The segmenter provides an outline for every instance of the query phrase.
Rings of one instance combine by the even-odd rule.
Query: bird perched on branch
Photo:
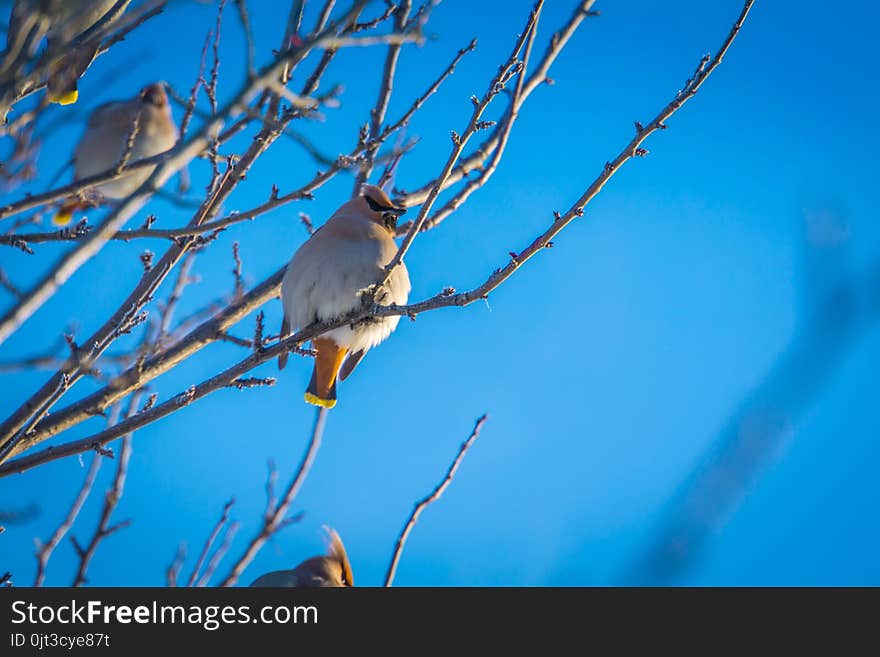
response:
[[[385,279],[385,267],[398,251],[394,239],[398,217],[406,210],[394,205],[381,188],[364,184],[360,195],[345,203],[297,250],[289,264],[282,282],[281,293],[284,314],[281,335],[286,336],[294,329],[303,328],[317,321],[330,320],[358,308],[368,299],[373,286]],[[385,340],[397,327],[399,316],[369,318],[354,325],[345,325],[331,330],[311,341],[316,354],[312,376],[304,399],[311,404],[332,409],[336,402],[336,381],[346,379],[368,350]],[[401,262],[392,272],[387,282],[376,297],[380,305],[405,304],[411,288],[407,270]],[[279,357],[279,368],[285,367],[288,353]]]
[[[172,148],[177,140],[178,132],[163,85],[156,82],[143,88],[134,99],[107,103],[95,109],[88,120],[87,126],[75,150],[73,161],[75,181],[111,170],[125,161],[132,162],[160,154]],[[128,196],[147,180],[156,167],[150,166],[120,176],[110,181],[99,184],[90,190],[105,200],[119,200]],[[65,202],[53,220],[58,226],[67,224],[75,211],[90,206],[83,198],[74,198]]]
[[[353,576],[350,563],[344,547],[338,534],[334,531],[328,529],[329,539],[329,547],[327,556],[318,556],[307,559],[292,570],[282,570],[270,572],[259,577],[249,586],[253,587],[304,587],[308,588],[329,587],[353,587]]]
[[[14,52],[23,46],[30,33],[38,37],[45,33],[47,44],[45,53],[48,63],[47,98],[50,102],[66,105],[76,102],[78,95],[77,82],[94,59],[100,46],[100,36],[86,33],[113,10],[106,24],[112,24],[124,12],[126,5],[114,8],[118,0],[16,0],[11,13],[7,38],[7,52]]]

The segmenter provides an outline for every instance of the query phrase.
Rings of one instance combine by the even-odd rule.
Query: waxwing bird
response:
[[[178,131],[172,116],[167,96],[162,83],[154,83],[143,88],[135,98],[126,101],[110,102],[95,109],[89,118],[86,128],[75,150],[74,157],[74,180],[80,180],[110,170],[121,161],[128,147],[130,136],[134,134],[129,155],[130,162],[160,154],[172,148],[177,141]],[[107,200],[119,200],[128,196],[147,180],[155,168],[151,166],[137,170],[96,186],[91,190],[101,198]],[[70,221],[73,212],[88,206],[82,199],[71,199],[65,203],[53,219],[57,225],[64,225]]]
[[[64,105],[76,102],[78,97],[77,82],[95,58],[100,45],[100,39],[77,40],[107,15],[117,2],[113,0],[16,0],[13,6],[7,38],[7,49],[12,50],[16,39],[20,40],[39,22],[45,31],[47,46],[46,52],[52,57],[47,83],[47,100]],[[110,17],[115,20],[124,12],[124,6]]]
[[[259,577],[249,586],[253,587],[305,587],[309,588],[326,587],[353,587],[353,577],[350,563],[341,539],[335,531],[328,530],[329,540],[328,554],[324,556],[318,556],[307,559],[292,570],[282,570],[270,572]]]
[[[305,327],[315,322],[332,319],[360,307],[363,293],[384,278],[386,267],[398,250],[394,239],[397,219],[406,209],[394,205],[383,190],[373,185],[364,185],[360,195],[346,202],[295,253],[287,268],[282,282],[281,295],[284,314],[281,333],[285,337],[293,330]],[[338,327],[311,341],[316,354],[312,376],[304,398],[310,404],[330,408],[336,404],[336,382],[347,377],[368,350],[385,340],[398,325],[399,316],[389,316]],[[411,288],[407,270],[402,262],[392,273],[378,302],[382,305],[405,304]],[[279,357],[279,369],[286,365],[287,353]]]

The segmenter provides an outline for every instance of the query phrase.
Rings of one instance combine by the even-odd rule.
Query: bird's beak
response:
[[[396,206],[391,209],[387,211],[393,214],[397,217],[404,215],[407,211],[408,210],[404,207]]]

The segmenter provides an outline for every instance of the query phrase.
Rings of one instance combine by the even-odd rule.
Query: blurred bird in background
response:
[[[74,167],[74,180],[81,180],[109,170],[121,163],[125,156],[131,162],[160,154],[172,148],[177,141],[178,130],[173,118],[167,96],[162,83],[154,83],[145,87],[131,100],[107,103],[95,109],[89,118],[86,128],[75,150],[73,161]],[[156,167],[150,166],[126,174],[96,186],[91,191],[102,200],[119,200],[128,196],[147,180]],[[72,198],[65,202],[52,220],[58,225],[65,225],[70,222],[74,212],[89,206],[92,202],[81,198]]]
[[[329,543],[327,556],[315,556],[304,561],[292,570],[284,570],[274,571],[263,575],[255,580],[250,587],[304,587],[308,588],[327,587],[353,587],[353,576],[349,560],[339,535],[334,531],[328,529]]]
[[[115,8],[118,0],[16,0],[11,12],[7,37],[7,52],[15,52],[25,46],[32,29],[45,34],[47,45],[45,55],[49,64],[46,96],[50,102],[66,105],[76,102],[78,95],[77,82],[94,59],[100,46],[100,38],[81,38],[113,9],[108,25],[118,19],[127,7],[127,3]],[[31,40],[31,48],[39,46],[40,39]]]
[[[281,295],[284,314],[281,331],[283,337],[314,322],[331,319],[360,307],[363,302],[362,297],[375,284],[384,278],[384,268],[398,251],[394,239],[398,217],[406,210],[394,205],[382,189],[373,185],[364,185],[360,195],[345,203],[297,250],[289,264],[282,282]],[[312,376],[304,399],[311,404],[332,409],[336,402],[336,382],[347,378],[369,349],[384,341],[397,328],[399,316],[378,318],[373,317],[359,323],[336,328],[311,341],[316,354]],[[411,288],[407,270],[402,263],[393,271],[378,300],[381,305],[405,305]],[[279,368],[285,367],[288,353],[279,357]]]

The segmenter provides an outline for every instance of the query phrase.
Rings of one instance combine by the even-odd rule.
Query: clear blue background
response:
[[[402,326],[341,388],[316,464],[294,506],[306,518],[271,541],[244,575],[245,584],[264,571],[291,566],[322,549],[321,524],[338,528],[352,558],[357,584],[380,585],[398,533],[412,506],[438,481],[479,414],[491,417],[445,496],[423,514],[404,552],[396,583],[403,585],[585,585],[618,583],[663,522],[665,504],[696,465],[739,403],[764,378],[802,320],[804,214],[829,213],[847,222],[849,267],[856,270],[876,260],[880,238],[876,216],[877,8],[868,2],[760,1],[715,77],[648,143],[649,157],[628,163],[576,223],[482,304],[432,312]],[[407,259],[417,301],[451,285],[462,290],[476,285],[547,226],[555,209],[565,210],[632,136],[634,119],[646,122],[673,97],[704,53],[717,49],[742,6],[739,0],[712,2],[628,0],[596,3],[603,15],[584,24],[550,72],[557,85],[540,89],[528,100],[496,177],[441,228],[418,237]],[[877,369],[880,335],[874,330],[857,343],[725,523],[677,583],[700,585],[879,584]],[[266,462],[274,458],[284,483],[300,458],[314,414],[301,400],[311,367],[297,358],[271,389],[220,392],[136,434],[127,487],[116,517],[134,522],[102,544],[88,574],[95,585],[160,585],[179,542],[188,543],[190,565],[227,498],[238,499],[232,515],[242,523],[233,556],[256,531],[264,506]],[[524,22],[530,3],[446,0],[434,11],[427,45],[405,49],[388,117],[396,118],[474,35],[480,44],[413,122],[407,134],[422,139],[398,172],[397,186],[414,189],[436,175],[448,154],[450,129],[463,130],[470,112],[469,94],[482,93]],[[69,155],[87,109],[162,78],[184,93],[192,84],[204,35],[213,24],[216,9],[208,4],[179,3],[99,60],[81,82],[80,103],[51,116],[76,116],[46,139],[40,159],[41,177],[26,188],[39,192]],[[341,176],[318,192],[316,200],[287,206],[229,230],[195,263],[202,280],[188,291],[182,313],[232,288],[230,244],[240,241],[247,281],[257,283],[284,263],[304,238],[299,210],[320,222],[351,192],[352,178]],[[91,332],[137,282],[143,248],[162,253],[165,243],[111,243],[0,349],[2,361],[41,351],[74,321],[81,337]],[[33,581],[33,537],[46,538],[60,521],[86,470],[73,457],[0,482],[0,509],[38,505],[39,516],[0,535],[0,570],[11,570],[20,585]],[[375,98],[384,48],[342,52],[324,77],[324,87],[343,82],[342,108],[326,111],[326,122],[300,127],[330,155],[350,150]],[[289,191],[311,178],[317,166],[293,140],[281,139],[259,162],[225,207],[245,210],[265,200],[273,183]],[[166,399],[244,356],[239,347],[214,344],[152,386]],[[221,100],[236,92],[244,73],[243,41],[232,7],[227,7],[222,39]],[[287,2],[250,2],[260,64],[278,44]],[[20,286],[32,282],[69,246],[51,244],[29,256],[4,248],[0,263]],[[47,379],[43,372],[0,376],[0,414],[5,416]],[[86,539],[93,529],[115,464],[108,462],[73,534]],[[535,54],[570,13],[573,1],[547,0]],[[66,542],[50,563],[48,584],[69,584],[76,558]],[[187,212],[156,201],[157,228],[184,225]],[[68,440],[103,428],[99,418],[64,435]],[[266,306],[269,327],[278,327],[280,303]],[[206,180],[203,162],[193,170],[196,191]],[[109,84],[102,81],[121,64],[126,69]],[[273,362],[253,375],[276,376]],[[83,382],[69,396],[72,400],[91,389]],[[235,331],[251,334],[252,318]]]

